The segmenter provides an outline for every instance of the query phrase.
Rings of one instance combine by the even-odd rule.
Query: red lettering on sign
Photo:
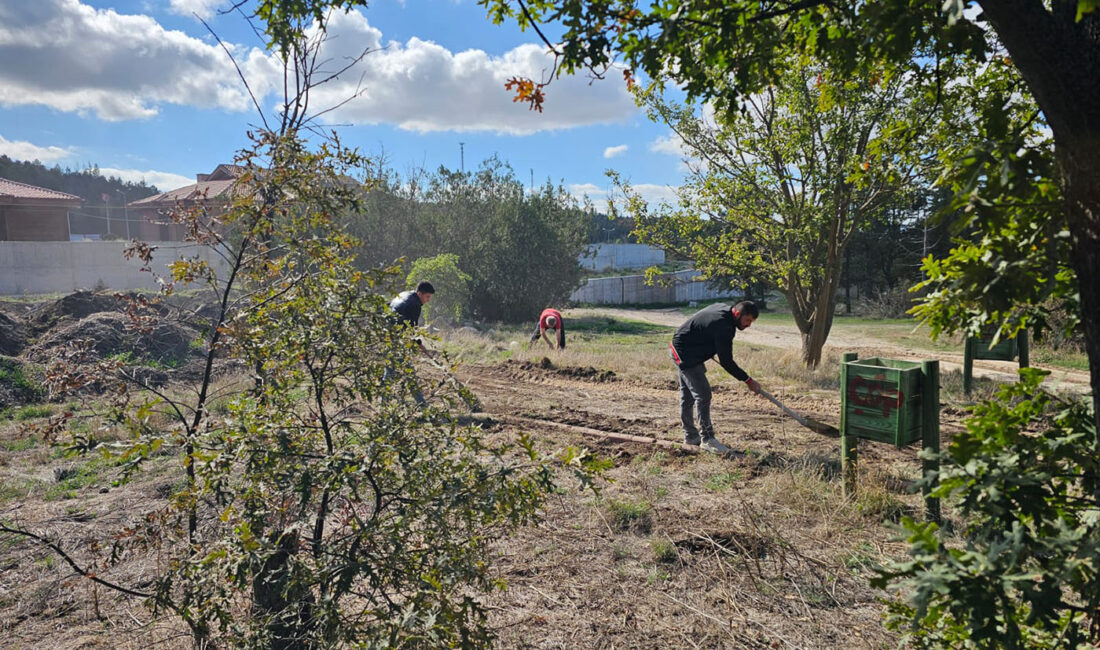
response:
[[[886,378],[884,374],[880,374],[869,379],[864,377],[854,377],[850,379],[847,388],[847,398],[853,404],[875,410],[881,410],[883,417],[887,417],[892,409],[900,407],[904,399],[903,393],[886,383]],[[860,414],[863,409],[856,409],[855,413]]]

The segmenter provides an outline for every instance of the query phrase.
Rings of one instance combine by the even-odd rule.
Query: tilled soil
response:
[[[460,377],[479,397],[489,416],[513,416],[524,425],[498,424],[495,434],[513,436],[521,429],[537,436],[546,447],[584,445],[615,461],[610,483],[599,497],[567,496],[551,502],[544,523],[499,543],[501,576],[510,588],[492,599],[493,617],[504,647],[537,648],[771,648],[871,648],[895,642],[880,624],[882,593],[868,588],[865,574],[844,565],[845,550],[861,543],[880,550],[890,545],[888,529],[872,520],[867,530],[850,530],[851,523],[800,511],[797,503],[778,506],[768,500],[776,484],[797,473],[819,476],[833,493],[839,490],[839,443],[800,426],[768,402],[741,389],[716,392],[713,407],[718,438],[735,449],[749,451],[748,457],[732,460],[600,437],[599,432],[655,438],[672,442],[680,440],[676,390],[632,381],[592,382],[551,363],[513,362],[464,368]],[[909,496],[920,466],[915,447],[900,450],[888,445],[863,444],[859,462],[885,489],[905,496],[905,513],[920,517],[920,501]],[[807,395],[779,395],[791,408],[826,422],[839,421],[839,403]],[[645,526],[620,529],[613,524],[614,502],[651,503],[652,510]],[[942,426],[947,433],[960,427],[959,417],[946,413]]]
[[[614,462],[597,494],[576,491],[563,472],[563,491],[549,498],[542,522],[494,544],[494,567],[508,588],[485,599],[490,621],[503,648],[880,648],[897,642],[881,625],[884,593],[867,586],[874,562],[904,554],[887,523],[905,514],[920,517],[921,500],[911,489],[919,470],[918,449],[868,443],[859,446],[862,487],[878,501],[841,496],[838,440],[815,434],[739,384],[716,386],[712,411],[719,440],[748,455],[733,459],[682,448],[674,377],[646,381],[588,365],[574,365],[548,358],[462,366],[457,377],[479,397],[481,413],[471,415],[489,437],[508,442],[527,432],[545,453],[569,446],[587,447]],[[0,550],[0,648],[189,648],[176,623],[153,620],[137,601],[93,588],[47,553],[22,546]],[[121,489],[92,485],[72,499],[26,503],[18,497],[5,506],[9,513],[43,522],[52,534],[76,538],[161,505],[175,479],[162,473]],[[0,482],[16,487],[33,478],[47,480],[68,463],[41,446],[23,449],[14,425],[1,432]],[[39,342],[53,329],[102,320],[97,299],[84,298],[67,307],[41,310]],[[839,398],[777,389],[775,395],[793,410],[829,424],[839,423]],[[964,411],[949,405],[942,410],[941,430],[946,438],[960,427]],[[116,578],[142,581],[139,574]]]

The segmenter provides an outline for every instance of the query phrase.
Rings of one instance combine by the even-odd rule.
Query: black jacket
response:
[[[689,368],[705,362],[717,354],[720,365],[730,374],[740,381],[746,381],[750,376],[734,362],[732,355],[732,344],[737,331],[735,318],[731,311],[731,305],[718,303],[701,309],[676,330],[673,336],[672,347],[678,357],[677,363],[680,367]]]
[[[416,326],[418,324],[422,309],[422,303],[416,291],[409,290],[401,293],[391,301],[390,306],[399,316],[411,326]]]

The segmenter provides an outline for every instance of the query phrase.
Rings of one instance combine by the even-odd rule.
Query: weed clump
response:
[[[643,534],[647,534],[651,531],[653,523],[652,512],[652,507],[649,503],[613,500],[609,502],[608,506],[612,528],[621,532],[635,532]]]

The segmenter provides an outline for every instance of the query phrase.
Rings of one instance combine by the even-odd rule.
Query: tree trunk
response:
[[[265,617],[268,634],[268,647],[272,650],[305,650],[309,647],[310,623],[313,601],[309,590],[296,582],[292,566],[293,556],[299,552],[300,546],[297,534],[275,531],[268,536],[269,542],[276,548],[253,577],[253,602],[257,615]]]
[[[1076,19],[1077,2],[1053,3],[1050,11],[1039,0],[978,0],[981,6],[1029,87],[1052,130],[1056,153],[1063,179],[1067,219],[1073,243],[1072,265],[1077,275],[1081,302],[1081,314],[1089,363],[1096,431],[1095,452],[1100,455],[1100,81],[1100,10]]]
[[[1091,139],[1083,139],[1081,146],[1061,148],[1058,157],[1064,176],[1068,219],[1073,243],[1073,266],[1078,278],[1082,320],[1089,363],[1096,431],[1095,452],[1100,457],[1100,115],[1097,116],[1097,133],[1090,134]],[[1096,496],[1100,502],[1100,492]]]

